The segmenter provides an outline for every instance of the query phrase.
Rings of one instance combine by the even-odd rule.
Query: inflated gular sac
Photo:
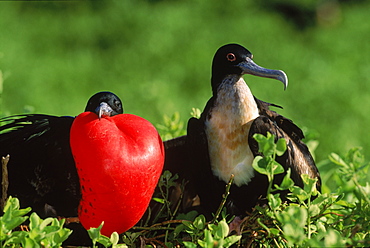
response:
[[[108,236],[115,231],[119,233],[125,232],[138,222],[147,208],[162,171],[164,162],[164,152],[163,143],[155,127],[145,119],[131,114],[122,114],[111,117],[106,117],[99,119],[95,113],[85,112],[76,117],[71,127],[70,140],[71,147],[80,180],[82,197],[79,207],[79,219],[85,229],[99,226],[104,220],[104,224],[101,233]]]

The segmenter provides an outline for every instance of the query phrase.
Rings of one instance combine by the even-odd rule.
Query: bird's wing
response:
[[[176,138],[164,141],[165,153],[165,157],[164,170],[168,170],[169,171],[173,174],[178,174],[182,175],[183,171],[186,166],[186,157],[187,159],[186,150],[186,144],[187,136],[185,135]]]
[[[310,177],[319,179],[317,186],[320,190],[320,176],[311,154],[307,146],[303,142],[304,135],[301,129],[290,120],[269,109],[270,106],[280,107],[279,106],[271,104],[255,99],[257,103],[260,112],[260,116],[254,120],[254,121],[249,132],[249,140],[251,149],[255,156],[260,154],[258,150],[258,143],[254,140],[253,135],[256,133],[260,133],[265,135],[269,132],[274,135],[275,135],[276,139],[284,138],[287,143],[287,150],[281,157],[277,157],[277,161],[285,167],[285,169],[291,168],[292,178],[298,186],[303,186],[300,174],[308,174]]]
[[[74,117],[58,117],[46,115],[34,114],[29,115],[24,115],[12,116],[0,119],[0,156],[10,155],[10,160],[8,165],[9,175],[9,188],[8,195],[14,195],[20,198],[22,204],[26,206],[33,206],[34,210],[42,215],[44,213],[50,215],[50,211],[54,211],[61,216],[72,216],[77,214],[77,208],[80,197],[79,181],[69,143],[69,133]],[[51,206],[51,208],[44,210],[45,206]],[[64,204],[68,202],[72,204]]]
[[[209,112],[212,108],[214,103],[214,96],[208,102],[200,118],[201,119],[193,118],[189,119],[188,124],[187,132],[188,168],[187,170],[189,174],[189,186],[193,190],[194,194],[199,196],[200,202],[200,207],[198,210],[210,218],[216,211],[219,205],[222,200],[222,196],[225,191],[225,182],[221,181],[215,176],[213,174],[211,166],[208,148],[208,141],[205,129],[205,120],[213,113]]]

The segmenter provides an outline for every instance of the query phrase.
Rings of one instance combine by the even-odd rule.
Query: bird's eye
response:
[[[232,53],[228,53],[226,56],[229,62],[230,61],[232,62],[236,60],[236,56]]]
[[[119,101],[115,101],[114,104],[116,107],[120,107],[121,105]]]

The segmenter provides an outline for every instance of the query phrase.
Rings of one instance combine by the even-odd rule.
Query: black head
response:
[[[253,56],[251,52],[242,46],[237,44],[228,44],[219,48],[216,53],[213,60],[212,67],[212,86],[213,90],[216,90],[218,86],[226,76],[231,75],[235,75],[240,77],[245,74],[249,74],[257,76],[270,78],[277,79],[283,82],[285,89],[288,83],[287,77],[283,71],[277,70],[272,70],[261,67],[256,64],[253,60]]]
[[[123,113],[123,110],[122,103],[118,96],[113,93],[109,92],[98,92],[90,98],[85,109],[85,111],[89,111],[95,113],[99,116],[99,118],[102,116],[112,116]]]
[[[248,58],[253,59],[253,56],[251,52],[242,46],[237,44],[228,44],[219,48],[216,53],[213,59],[212,68],[212,74],[215,75],[223,74],[222,75],[234,74],[243,75],[242,71],[237,65]]]

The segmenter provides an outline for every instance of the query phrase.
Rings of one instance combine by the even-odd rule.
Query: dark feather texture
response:
[[[259,100],[252,95],[242,76],[248,74],[281,80],[286,88],[288,82],[285,73],[281,71],[266,69],[255,64],[252,60],[252,54],[242,46],[235,44],[230,44],[222,47],[217,51],[213,59],[211,84],[213,95],[207,103],[199,119],[191,118],[188,122],[187,134],[185,143],[174,142],[179,146],[176,150],[178,154],[181,150],[181,155],[172,156],[170,149],[166,154],[172,158],[165,161],[165,169],[173,169],[174,163],[186,169],[175,169],[182,174],[179,176],[187,181],[186,190],[194,199],[197,195],[200,199],[200,205],[189,207],[186,211],[195,207],[210,218],[217,209],[222,200],[226,184],[233,173],[234,175],[234,183],[231,187],[226,206],[231,214],[243,215],[250,211],[266,195],[268,184],[267,177],[253,170],[252,165],[253,158],[259,154],[258,144],[252,136],[257,133],[266,135],[268,131],[278,139],[283,138],[287,141],[287,151],[276,160],[286,169],[290,168],[292,172],[292,177],[296,185],[303,186],[300,174],[307,174],[311,177],[319,179],[317,186],[320,190],[320,177],[313,159],[307,147],[302,141],[304,137],[302,130],[290,120],[271,110],[270,107],[282,107]],[[275,183],[280,183],[284,175],[283,173],[275,178]],[[185,161],[179,164],[173,158],[177,156]]]
[[[79,181],[70,148],[69,143],[69,131],[74,118],[70,117],[58,117],[47,115],[33,114],[31,115],[21,115],[4,118],[0,121],[8,123],[0,127],[0,151],[2,156],[10,155],[10,160],[8,164],[9,178],[9,185],[8,194],[21,199],[21,206],[26,207],[30,206],[42,217],[59,215],[68,217],[73,216],[77,213],[77,208],[80,197]]]

